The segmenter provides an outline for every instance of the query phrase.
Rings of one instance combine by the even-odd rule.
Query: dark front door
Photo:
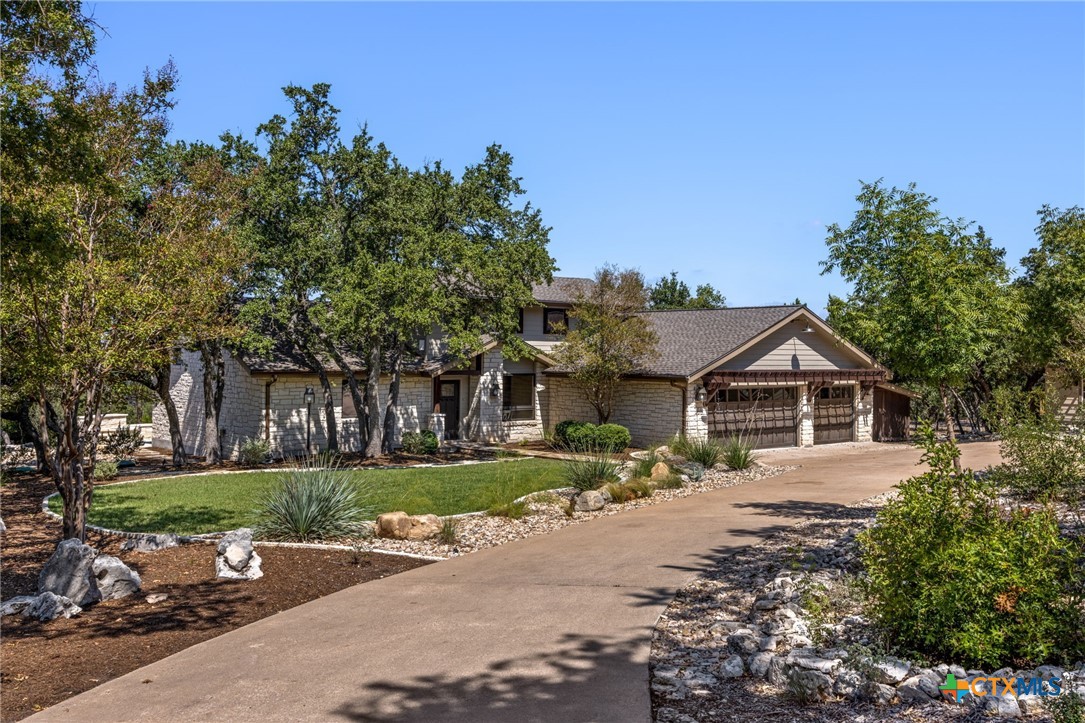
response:
[[[447,439],[459,439],[460,409],[460,384],[458,380],[448,381],[441,380],[439,384],[439,397],[440,413],[444,415],[446,436]]]

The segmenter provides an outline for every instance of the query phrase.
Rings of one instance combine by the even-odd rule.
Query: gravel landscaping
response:
[[[357,541],[358,548],[365,550],[401,552],[431,557],[449,558],[536,535],[548,533],[569,525],[722,488],[730,487],[778,475],[796,468],[792,466],[762,466],[756,465],[750,469],[742,471],[731,470],[718,467],[707,471],[699,481],[687,483],[679,489],[657,489],[651,497],[637,499],[620,504],[609,504],[596,511],[567,513],[569,502],[575,494],[571,488],[529,496],[529,514],[518,520],[475,513],[457,517],[456,543],[445,544],[435,540],[417,541],[370,538]]]
[[[1064,669],[1045,665],[1036,669],[968,670],[947,663],[922,665],[890,656],[856,600],[849,605],[850,581],[858,569],[856,535],[872,524],[877,511],[894,492],[848,506],[824,505],[808,511],[811,519],[776,535],[765,542],[719,559],[712,569],[682,589],[656,625],[650,667],[654,719],[663,723],[689,723],[693,721],[940,721],[1022,717],[1044,720],[1048,713],[1038,696],[965,696],[960,706],[946,702],[938,689],[950,671],[962,680],[980,677],[1058,677],[1080,693],[1085,693],[1085,662]],[[1081,524],[1068,510],[1063,518],[1067,525]]]

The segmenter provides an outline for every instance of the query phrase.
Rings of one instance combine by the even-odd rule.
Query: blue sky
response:
[[[181,76],[173,133],[176,138],[213,140],[226,128],[252,135],[257,124],[286,109],[280,87],[329,81],[346,135],[363,122],[409,166],[438,159],[457,169],[480,158],[494,140],[512,152],[530,198],[553,228],[550,249],[564,275],[589,275],[604,261],[639,267],[650,280],[674,269],[691,284],[712,283],[736,306],[802,300],[821,311],[829,294],[847,290],[838,278],[818,276],[827,223],[851,220],[860,179],[902,185],[912,181],[939,199],[943,213],[980,222],[1015,264],[1034,242],[1035,211],[1044,203],[1065,207],[1085,203],[1085,3],[846,3],[534,4],[96,3],[88,7],[109,33],[101,39],[97,60],[102,79],[131,85],[146,68],[174,59]]]

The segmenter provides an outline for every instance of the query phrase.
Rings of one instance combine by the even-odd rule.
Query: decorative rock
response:
[[[788,689],[797,696],[809,700],[818,700],[823,701],[828,700],[832,697],[833,681],[829,676],[819,671],[794,668],[789,673]]]
[[[799,651],[792,651],[787,658],[787,664],[793,668],[798,668],[816,671],[825,674],[831,674],[843,665],[841,659],[828,659],[810,655],[795,654]]]
[[[1002,718],[1018,718],[1021,714],[1021,710],[1016,698],[1012,695],[997,696],[991,695],[983,697],[982,707],[987,715],[996,716]]]
[[[22,616],[35,618],[41,621],[50,621],[59,617],[69,618],[80,613],[83,609],[73,602],[70,598],[47,591],[39,594],[31,603],[22,610]]]
[[[410,527],[407,538],[409,540],[426,540],[439,534],[442,524],[440,518],[432,514],[410,516]]]
[[[165,601],[168,597],[168,594],[164,593],[154,593],[149,595],[145,597],[146,602],[150,604],[154,604]]]
[[[858,697],[879,706],[890,705],[896,697],[896,690],[891,686],[873,681],[868,681],[859,688]]]
[[[834,694],[841,697],[854,697],[864,681],[862,675],[855,671],[850,669],[843,669],[837,673],[833,688]]]
[[[1027,694],[1017,697],[1017,703],[1021,713],[1027,716],[1037,715],[1045,712],[1046,708],[1044,704],[1044,699],[1038,695]]]
[[[393,539],[407,539],[411,526],[410,516],[402,511],[395,511],[379,515],[376,519],[376,533],[378,537]]]
[[[39,575],[38,586],[38,593],[48,592],[67,598],[77,606],[84,607],[99,601],[101,597],[92,566],[98,551],[74,538],[61,541]]]
[[[260,557],[253,548],[251,528],[240,528],[226,534],[220,541],[217,548],[216,565],[217,576],[222,578],[233,579],[255,580],[263,576]]]
[[[777,636],[771,635],[763,636],[759,642],[759,649],[762,651],[776,651],[778,640]]]
[[[96,577],[97,585],[103,600],[109,600],[122,598],[141,590],[141,579],[139,575],[117,558],[112,556],[99,554],[92,563],[92,569]]]
[[[743,658],[739,655],[732,655],[721,661],[718,670],[720,676],[726,678],[734,678],[741,677],[744,672]]]
[[[785,658],[774,655],[770,660],[765,676],[767,681],[774,685],[783,685],[787,683],[788,667]]]
[[[0,603],[0,617],[20,613],[37,599],[37,596],[22,595],[13,597],[6,601]]]
[[[750,654],[758,651],[760,642],[758,637],[752,630],[746,629],[740,629],[729,635],[727,639],[728,647],[737,653]]]
[[[889,685],[895,685],[901,682],[908,674],[910,670],[910,663],[890,656],[873,661],[871,665],[871,676],[876,682]]]
[[[657,462],[651,469],[651,481],[657,481],[665,479],[670,475],[670,467],[664,462]]]
[[[897,693],[903,703],[925,703],[939,698],[940,694],[937,683],[927,676],[917,675],[907,679],[897,686]]]
[[[136,538],[131,538],[125,541],[120,549],[123,551],[131,551],[143,553],[147,553],[179,546],[180,542],[179,537],[174,534],[157,534],[153,535],[147,535]]]
[[[595,511],[601,509],[605,506],[605,500],[600,492],[593,490],[588,490],[580,493],[576,498],[574,505],[574,511],[585,512]]]
[[[765,677],[769,669],[772,660],[775,656],[770,652],[765,651],[754,654],[748,659],[747,664],[750,674],[755,677]]]
[[[608,490],[604,487],[596,490],[602,497],[605,504],[611,504],[614,500],[612,496]]]

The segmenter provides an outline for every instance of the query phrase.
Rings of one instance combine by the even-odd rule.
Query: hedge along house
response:
[[[742,436],[759,448],[906,437],[909,424],[909,393],[887,383],[888,371],[843,339],[805,306],[783,306],[644,312],[658,337],[657,358],[620,384],[610,421],[628,427],[635,445],[649,445],[679,434],[700,438]],[[418,355],[403,367],[395,428],[396,444],[407,431],[433,430],[441,439],[504,442],[537,439],[564,419],[595,421],[596,415],[581,391],[549,354],[562,338],[558,331],[570,323],[569,313],[576,298],[591,287],[590,279],[556,278],[552,284],[533,288],[535,302],[521,311],[520,335],[531,352],[526,358],[511,358],[495,340],[484,340],[481,352],[465,363],[448,357],[439,332],[418,341]],[[228,357],[220,433],[224,456],[235,456],[244,438],[267,439],[276,455],[292,455],[327,446],[327,423],[319,380],[290,348],[282,344],[270,354]],[[177,406],[188,453],[203,455],[203,401],[199,355],[186,352],[172,370],[171,393]],[[354,407],[341,370],[327,362],[326,373],[333,382],[340,449],[355,452],[359,438]],[[154,414],[154,447],[169,447],[169,431],[163,408]],[[390,378],[383,375],[380,386],[382,415]],[[363,370],[357,357],[345,355],[355,373]]]

